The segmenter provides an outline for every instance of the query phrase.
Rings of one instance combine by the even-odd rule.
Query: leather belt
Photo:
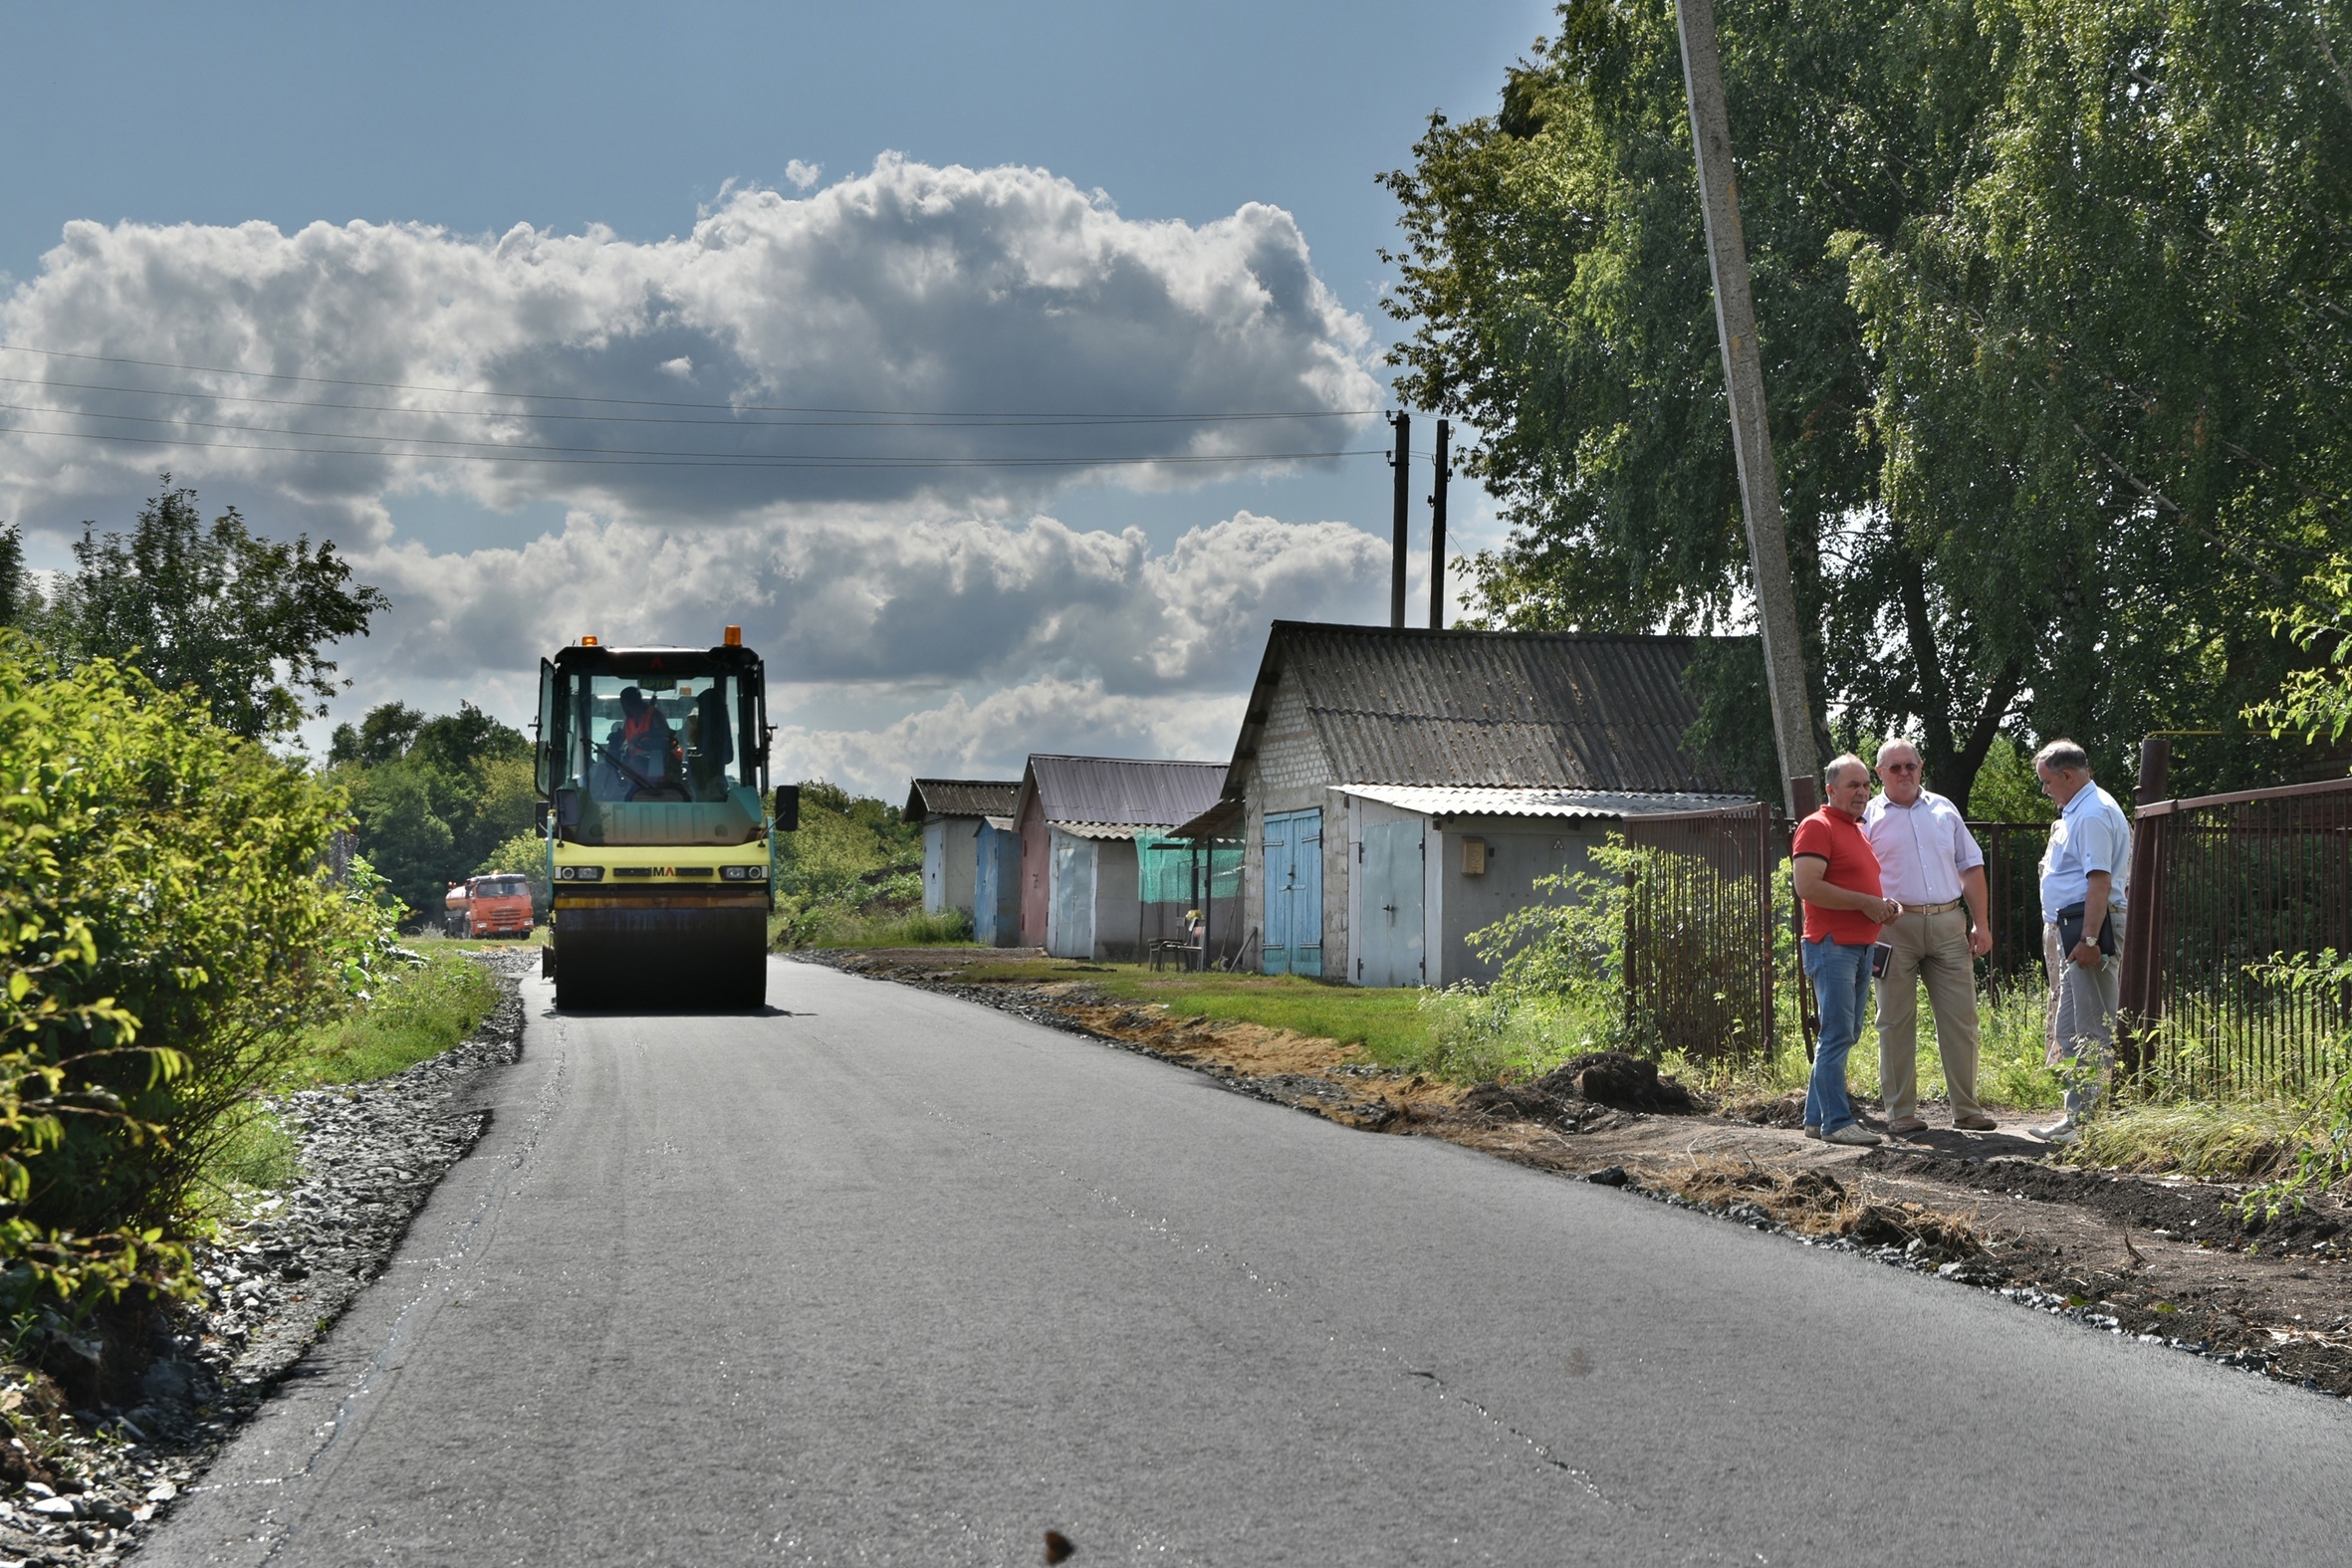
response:
[[[1950,911],[1962,906],[1964,899],[1957,898],[1940,903],[1932,904],[1902,904],[1902,914],[1934,915]]]

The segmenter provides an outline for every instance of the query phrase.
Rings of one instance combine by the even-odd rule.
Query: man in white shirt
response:
[[[1984,855],[1955,803],[1922,787],[1922,757],[1909,742],[1897,740],[1879,747],[1876,769],[1884,790],[1865,809],[1862,827],[1880,863],[1883,893],[1897,901],[1903,913],[1879,938],[1890,951],[1876,988],[1881,1087],[1889,1134],[1911,1137],[1929,1126],[1918,1113],[1916,1047],[1918,983],[1926,981],[1956,1129],[1989,1132],[1999,1125],[1983,1111],[1976,1094],[1980,1036],[1973,959],[1991,951]]]
[[[2130,826],[2118,802],[2092,780],[2086,752],[2072,741],[2056,739],[2037,752],[2034,764],[2044,791],[2060,807],[2040,867],[2040,897],[2044,926],[2044,961],[2050,984],[2048,1062],[2065,1068],[2065,1117],[2050,1127],[2035,1130],[2036,1136],[2059,1145],[2075,1141],[2079,1124],[2098,1099],[2112,1057],[2115,1015],[2119,1005],[2120,961],[2131,857]]]

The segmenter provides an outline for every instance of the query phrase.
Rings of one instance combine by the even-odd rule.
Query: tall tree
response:
[[[453,714],[429,717],[397,701],[370,708],[357,726],[336,728],[329,765],[350,789],[358,821],[357,845],[413,914],[436,915],[448,880],[467,876],[490,852],[532,826],[537,798],[529,739],[467,701]]]
[[[2139,728],[2231,724],[2247,691],[2269,691],[2290,648],[2245,613],[2251,599],[2303,575],[2291,562],[2338,489],[2261,442],[2229,459],[2211,439],[2225,399],[2251,393],[2265,434],[2335,430],[2341,413],[2317,408],[2342,355],[2342,110],[2316,11],[2077,0],[1726,1],[1718,16],[1793,562],[1819,700],[1851,731],[1917,730],[1937,786],[1963,798],[2002,727],[2072,732],[2112,756]],[[1402,394],[1482,430],[1468,461],[1502,502],[1512,540],[1473,563],[1487,619],[1505,625],[1721,628],[1741,610],[1746,566],[1671,11],[1629,0],[1570,0],[1557,33],[1509,76],[1497,115],[1429,127],[1411,168],[1384,177],[1404,207]],[[1741,660],[1720,659],[1707,710],[1738,719]],[[2300,302],[2292,320],[2234,336],[2253,298]],[[2222,500],[2158,450],[2250,480]],[[2281,183],[2248,215],[2257,169]]]
[[[366,634],[369,617],[389,603],[379,589],[351,581],[351,569],[330,541],[314,547],[306,534],[289,545],[254,535],[233,506],[205,525],[193,489],[172,487],[167,473],[161,490],[140,513],[130,535],[99,534],[92,523],[74,548],[78,570],[63,584],[52,613],[54,633],[71,659],[103,657],[133,666],[166,690],[193,689],[222,726],[248,739],[286,733],[323,706],[338,688],[325,647],[343,637]]]

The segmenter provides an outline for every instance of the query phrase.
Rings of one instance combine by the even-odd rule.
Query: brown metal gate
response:
[[[2352,779],[2140,805],[2133,820],[2133,863],[2122,957],[2121,1008],[2128,1020],[2127,1058],[2139,1064],[2152,1049],[2172,1054],[2167,1070],[2208,1093],[2296,1086],[2324,1069],[2329,1048],[2352,1026],[2352,1001],[2339,989],[2294,989],[2269,972],[2270,961],[2352,951]]]
[[[1625,935],[1626,1002],[1630,1017],[1647,1023],[1661,1045],[1699,1059],[1765,1055],[1771,1047],[1774,1013],[1774,868],[1786,855],[1787,830],[1768,805],[1625,817],[1625,840],[1641,854],[1631,884]]]

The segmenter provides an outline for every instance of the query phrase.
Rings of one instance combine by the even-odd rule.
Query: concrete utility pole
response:
[[[1768,429],[1748,261],[1737,199],[1726,101],[1711,0],[1677,0],[1676,9],[1737,459],[1770,704],[1787,809],[1796,816],[1800,798],[1792,781],[1813,777],[1818,765],[1804,683],[1801,641],[1786,551],[1785,532]]]
[[[1394,433],[1394,449],[1389,457],[1393,470],[1393,524],[1391,621],[1392,629],[1403,629],[1405,624],[1410,473],[1410,414],[1400,409],[1390,419]]]
[[[1445,544],[1448,500],[1450,421],[1441,417],[1437,424],[1435,451],[1435,487],[1429,500],[1432,510],[1432,553],[1430,628],[1443,630],[1445,623]]]

